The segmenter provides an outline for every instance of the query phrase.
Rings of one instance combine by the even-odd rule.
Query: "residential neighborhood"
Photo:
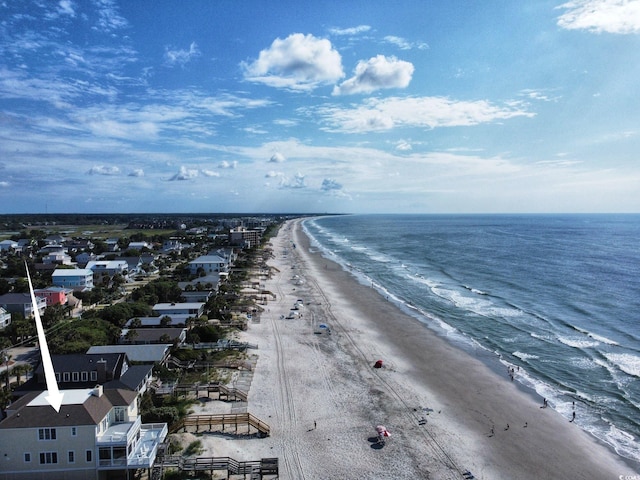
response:
[[[181,419],[184,404],[175,397],[178,383],[206,384],[216,391],[226,368],[238,368],[238,361],[225,361],[220,351],[241,352],[251,347],[233,341],[233,330],[246,328],[247,321],[259,314],[261,297],[249,275],[261,261],[256,249],[266,234],[283,219],[224,218],[217,221],[176,219],[173,230],[164,221],[159,235],[153,221],[138,221],[133,229],[121,227],[117,238],[111,228],[107,237],[68,225],[23,223],[19,231],[0,241],[0,437],[0,479],[58,478],[73,479],[119,479],[152,478],[157,457],[168,453],[171,428]],[[46,331],[56,382],[65,397],[58,413],[45,400],[47,386],[35,330],[33,305],[25,281],[27,267],[33,280],[36,305]]]

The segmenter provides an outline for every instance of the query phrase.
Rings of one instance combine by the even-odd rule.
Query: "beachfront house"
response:
[[[117,274],[126,274],[128,266],[127,261],[123,260],[98,260],[94,261],[89,261],[85,268],[90,270],[96,275],[106,274],[110,277]]]
[[[0,480],[31,480],[35,478],[47,480],[77,480],[94,479],[101,480],[133,478],[137,470],[144,469],[148,471],[153,467],[159,447],[168,434],[167,423],[142,424],[138,409],[138,394],[134,391],[119,389],[107,389],[99,385],[93,388],[62,390],[63,400],[59,412],[55,411],[45,398],[48,392],[33,392],[20,398],[9,407],[6,418],[0,422]]]
[[[27,293],[8,293],[0,296],[0,305],[6,312],[20,314],[25,318],[31,318],[34,314],[34,310],[30,295]],[[36,298],[37,308],[40,314],[43,315],[46,307],[46,300],[42,298]]]
[[[74,291],[69,288],[52,286],[46,288],[33,290],[36,297],[45,299],[47,307],[54,305],[66,305],[68,301],[68,296]]]
[[[56,268],[52,274],[52,284],[56,286],[69,288],[75,290],[84,291],[93,289],[94,285],[93,278],[93,272],[89,269],[64,269]]]
[[[165,344],[169,343],[177,345],[185,342],[187,333],[187,328],[171,327],[159,327],[155,328],[122,328],[119,343],[140,345],[147,344]]]
[[[229,268],[229,261],[226,259],[218,255],[203,255],[189,262],[189,270],[192,275],[196,275],[200,272],[207,274],[217,272],[227,272]]]
[[[195,318],[202,316],[204,312],[205,303],[199,302],[190,302],[188,303],[185,302],[181,303],[158,303],[153,306],[152,310],[161,317],[166,316],[172,317],[174,315],[188,315]]]
[[[0,307],[0,330],[3,330],[10,325],[11,321],[11,314],[8,312],[2,307]]]
[[[125,352],[114,352],[112,353],[51,355],[55,378],[60,389],[70,389],[91,388],[97,384],[103,385],[106,390],[116,388],[135,391],[141,394],[145,392],[148,385],[151,381],[152,375],[152,365],[131,365]],[[43,365],[39,364],[35,370],[33,378],[15,390],[14,395],[22,395],[35,391],[44,391],[46,387]]]
[[[94,354],[125,353],[132,362],[146,364],[164,364],[168,358],[170,353],[171,344],[128,345],[120,344],[116,345],[108,345],[94,346],[90,347],[87,354]]]

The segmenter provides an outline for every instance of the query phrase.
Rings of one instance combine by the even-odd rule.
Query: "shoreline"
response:
[[[448,344],[459,350],[465,355],[479,360],[487,366],[501,380],[507,381],[509,374],[509,362],[503,360],[499,353],[490,350],[463,335],[450,337],[447,328],[440,326],[438,321],[431,318],[429,314],[402,300],[385,298],[386,290],[383,285],[373,283],[372,288],[380,297],[381,301],[390,302],[405,315],[412,318],[425,328]],[[326,256],[322,248],[311,246],[312,240],[301,226],[303,233],[307,239],[307,247],[312,255],[315,254],[336,264],[352,277],[354,281],[365,287],[369,285],[368,277],[357,269],[352,270],[349,264],[343,264]],[[612,445],[594,435],[585,429],[577,427],[598,444],[603,447],[617,460],[623,463],[628,468],[640,473],[640,462],[632,458],[619,454]],[[518,389],[540,405],[545,401],[544,396],[537,391],[533,386],[518,380],[517,370],[512,384]],[[549,410],[564,420],[569,421],[569,419],[549,405]],[[302,223],[308,219],[302,219]]]
[[[243,440],[206,435],[206,442],[217,457],[221,453],[245,460],[277,456],[280,460],[280,478],[295,480],[299,478],[462,478],[466,470],[477,478],[498,479],[577,478],[617,478],[621,475],[634,475],[634,466],[584,431],[551,409],[542,409],[532,394],[495,371],[482,360],[448,341],[428,326],[383,297],[376,289],[361,284],[353,275],[318,251],[310,252],[310,240],[301,229],[302,218],[286,222],[272,240],[275,258],[267,263],[279,270],[266,283],[266,289],[277,293],[277,299],[266,306],[259,324],[251,324],[242,336],[259,345],[258,360],[249,392],[248,411],[270,424],[273,432],[267,439]],[[393,436],[383,447],[376,446],[374,427],[383,423]],[[291,320],[283,319],[298,298],[305,300],[302,317]],[[317,323],[327,323],[332,333],[314,334]],[[373,363],[382,358],[384,368],[374,370]],[[292,282],[293,274],[304,280],[302,284]]]

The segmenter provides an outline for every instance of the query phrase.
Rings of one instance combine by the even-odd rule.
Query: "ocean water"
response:
[[[352,215],[320,217],[305,220],[304,229],[312,239],[313,247],[351,271],[361,281],[375,288],[424,323],[463,348],[484,352],[488,363],[504,368],[505,377],[510,367],[516,368],[515,380],[548,400],[550,406],[570,420],[575,407],[577,424],[614,449],[619,455],[640,462],[640,215]]]

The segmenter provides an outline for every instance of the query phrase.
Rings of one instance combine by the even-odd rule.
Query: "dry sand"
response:
[[[254,460],[278,456],[281,480],[322,479],[462,479],[468,470],[478,479],[618,479],[622,475],[637,476],[640,466],[623,463],[619,457],[551,408],[541,409],[542,400],[523,390],[507,376],[489,368],[479,357],[460,350],[393,305],[368,286],[361,285],[338,265],[311,251],[298,219],[285,224],[272,241],[275,257],[269,264],[279,270],[265,285],[278,296],[266,306],[259,323],[252,323],[242,339],[258,345],[258,359],[249,392],[248,411],[270,425],[272,436],[262,439],[251,436],[239,437],[212,433],[199,435],[209,455],[229,456],[239,460]],[[384,446],[375,444],[375,425],[384,424],[393,435]],[[297,299],[305,300],[301,318],[284,319]],[[332,333],[313,333],[320,322],[328,325]],[[384,359],[384,368],[372,369],[376,359]],[[294,274],[304,280],[300,285],[291,280]],[[210,402],[204,409],[210,409],[220,402]]]

